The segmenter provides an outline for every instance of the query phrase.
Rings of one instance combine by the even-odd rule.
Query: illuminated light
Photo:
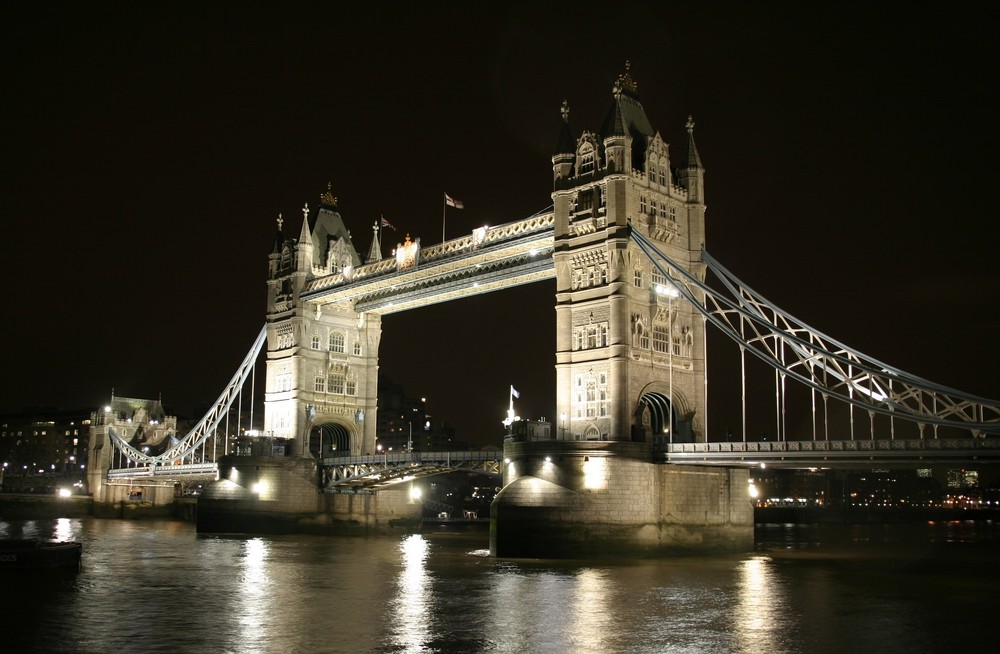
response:
[[[60,488],[58,491],[58,496],[62,498],[70,497],[72,494],[71,490],[66,488]]]
[[[759,497],[759,492],[756,486],[751,482],[748,488],[748,493],[751,498],[756,499]]]
[[[763,462],[760,463],[760,468],[762,469],[766,468],[766,464]]]
[[[598,457],[591,458],[586,456],[583,466],[584,479],[583,482],[584,488],[592,490],[606,488],[607,486],[607,472],[605,459]]]
[[[261,480],[257,482],[252,485],[252,490],[255,494],[260,495],[267,491],[267,484]]]
[[[509,459],[511,458],[504,458],[504,463],[509,464],[511,460]]]
[[[420,487],[416,486],[412,486],[410,490],[410,496],[411,500],[419,500],[422,495],[422,491]]]
[[[536,248],[532,248],[529,252],[529,256],[534,256],[538,253],[538,249]]]
[[[551,462],[551,458],[550,456],[546,456],[545,459],[546,462]]]

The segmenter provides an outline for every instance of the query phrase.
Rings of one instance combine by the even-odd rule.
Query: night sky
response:
[[[1000,399],[998,220],[997,40],[981,6],[917,2],[878,10],[864,4],[631,2],[583,12],[576,4],[416,4],[381,11],[341,10],[333,3],[157,3],[7,3],[2,11],[2,178],[3,264],[9,292],[4,311],[0,411],[9,412],[28,406],[97,407],[111,396],[158,397],[179,416],[194,416],[217,398],[264,323],[267,260],[281,212],[287,233],[298,235],[303,203],[314,207],[329,183],[362,257],[370,245],[372,223],[382,214],[399,229],[383,233],[385,256],[408,233],[429,245],[441,241],[443,192],[464,202],[465,210],[447,210],[448,238],[528,216],[551,205],[552,165],[563,99],[569,101],[572,131],[598,130],[611,103],[611,86],[628,59],[646,113],[679,159],[684,153],[685,121],[690,113],[706,174],[707,250],[758,292],[817,329],[881,361],[944,385]],[[472,442],[497,433],[512,383],[521,393],[518,414],[552,418],[554,410],[554,281],[385,317],[380,369]]]

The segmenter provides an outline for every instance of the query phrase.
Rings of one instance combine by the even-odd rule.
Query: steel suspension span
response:
[[[724,288],[716,289],[669,258],[650,241],[633,229],[630,236],[678,293],[694,305],[707,320],[739,345],[741,353],[749,352],[775,370],[783,383],[788,378],[808,387],[825,402],[829,397],[868,412],[915,423],[923,436],[926,425],[954,427],[970,432],[973,436],[1000,435],[1000,402],[976,396],[931,382],[864,355],[794,318],[743,283],[702,249],[702,262]]]
[[[217,429],[233,404],[239,396],[244,385],[253,372],[256,360],[266,340],[267,329],[264,325],[243,361],[223,392],[209,410],[187,434],[170,445],[168,449],[157,455],[149,455],[133,447],[112,430],[109,430],[113,444],[128,460],[136,464],[150,466],[151,470],[159,466],[171,465],[193,456],[199,447],[207,441]]]

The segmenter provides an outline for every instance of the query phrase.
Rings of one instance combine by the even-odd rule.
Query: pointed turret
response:
[[[371,245],[365,261],[365,263],[372,263],[381,260],[381,247],[379,235],[379,223],[377,222],[373,224],[373,237]]]
[[[680,184],[688,190],[688,202],[704,203],[704,170],[698,153],[693,134],[695,123],[689,114],[686,126],[688,135],[687,144],[687,154],[686,167],[680,171]]]
[[[554,181],[554,186],[558,188],[560,180],[568,179],[572,173],[575,157],[575,144],[569,124],[569,109],[568,102],[564,100],[561,108],[562,122],[555,155],[552,157]]]
[[[615,82],[612,89],[613,101],[599,133],[603,140],[605,166],[609,172],[627,172],[634,168],[641,168],[645,160],[645,150],[647,142],[655,133],[639,100],[638,86],[630,73],[630,62],[626,62],[626,70]]]
[[[309,220],[309,207],[307,202],[303,208],[303,220],[296,251],[297,255],[296,260],[296,269],[300,271],[311,272],[312,261],[313,257],[313,245],[310,233]]]

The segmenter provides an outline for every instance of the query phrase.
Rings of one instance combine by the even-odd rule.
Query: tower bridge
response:
[[[535,555],[606,546],[650,550],[699,547],[740,548],[752,539],[753,513],[745,492],[750,465],[879,465],[928,461],[995,460],[1000,454],[1000,403],[935,384],[867,356],[802,323],[739,280],[705,250],[705,170],[694,141],[694,120],[687,118],[685,153],[676,159],[640,104],[637,84],[626,71],[613,85],[610,110],[599,130],[573,133],[565,103],[553,170],[552,206],[533,215],[428,247],[409,237],[384,259],[377,227],[363,261],[329,187],[313,210],[306,205],[296,238],[284,233],[280,219],[269,258],[266,325],[227,389],[197,427],[163,455],[145,455],[109,430],[108,441],[139,468],[155,474],[202,448],[251,376],[259,352],[266,351],[263,432],[290,445],[291,457],[223,457],[216,487],[199,501],[199,529],[231,529],[235,516],[295,516],[293,521],[376,525],[415,510],[391,490],[420,475],[454,469],[458,463],[436,455],[420,461],[376,455],[377,372],[382,315],[554,278],[556,413],[561,423],[550,441],[505,443],[502,463],[496,453],[461,457],[462,465],[494,466],[504,480],[493,506],[491,549],[505,555]],[[710,325],[736,346],[741,384],[742,428],[721,442],[710,437],[706,334]],[[748,433],[747,407],[758,384],[747,373],[751,361],[773,372],[774,438],[757,443]],[[792,386],[805,389],[812,433],[800,434],[786,422]],[[316,458],[309,452],[309,434],[321,429],[328,448]],[[364,491],[364,502],[343,498]],[[118,480],[129,473],[115,470],[109,477]]]

